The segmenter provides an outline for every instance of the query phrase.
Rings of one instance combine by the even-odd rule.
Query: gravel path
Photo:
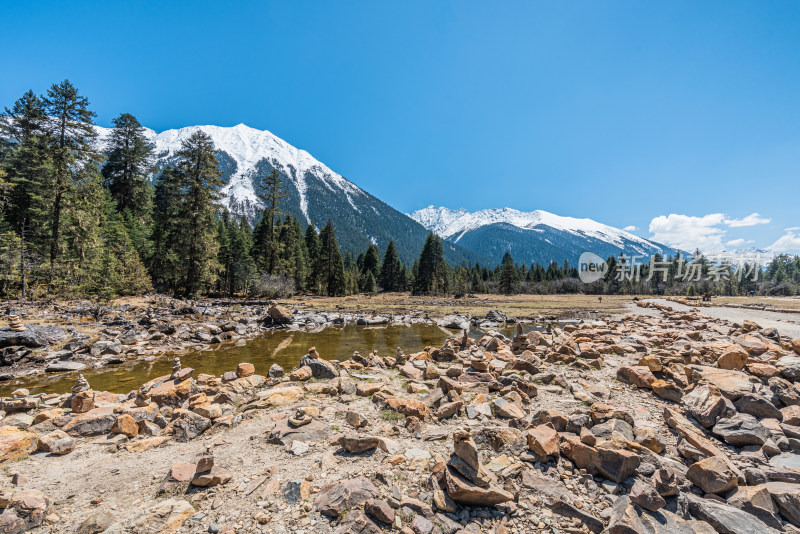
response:
[[[800,314],[790,314],[777,312],[713,306],[697,308],[703,313],[713,317],[741,324],[745,320],[754,321],[764,328],[775,328],[783,335],[789,336],[794,339],[800,337]],[[650,301],[669,306],[678,311],[688,311],[690,307],[664,299],[646,299]],[[652,315],[655,310],[639,307],[632,303],[627,305],[628,310],[634,313],[642,315]]]

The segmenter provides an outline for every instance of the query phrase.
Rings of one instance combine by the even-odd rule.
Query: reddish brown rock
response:
[[[290,379],[293,381],[303,381],[307,380],[311,378],[313,374],[311,368],[308,366],[303,366],[295,370],[290,373]]]
[[[526,434],[529,450],[535,454],[542,457],[549,456],[558,457],[559,453],[559,442],[557,432],[551,427],[547,425],[540,425],[528,430]]]
[[[85,413],[95,408],[94,397],[94,393],[91,389],[86,391],[82,391],[72,396],[70,400],[71,410],[76,413]]]
[[[737,345],[734,345],[725,350],[717,361],[718,366],[723,369],[735,370],[739,371],[742,370],[747,363],[749,357],[748,353],[744,349]]]
[[[255,374],[255,366],[251,363],[239,363],[237,367],[236,375],[240,378],[244,378]]]
[[[650,388],[652,383],[656,380],[650,369],[646,366],[621,366],[616,373],[617,378],[622,381],[636,386],[640,388]]]
[[[121,434],[127,436],[128,438],[132,438],[138,435],[138,426],[134,418],[130,415],[126,414],[122,414],[116,419],[110,431],[115,434]]]
[[[29,454],[37,449],[38,445],[38,436],[34,433],[21,430],[15,427],[7,426],[0,426],[0,465]]]
[[[687,471],[686,476],[691,482],[702,489],[705,493],[719,494],[724,493],[738,486],[738,480],[736,475],[720,458],[714,457],[709,457],[692,464]]]
[[[388,407],[406,416],[413,416],[422,419],[426,418],[429,412],[429,407],[420,401],[412,399],[407,399],[396,397],[392,397],[387,400]]]

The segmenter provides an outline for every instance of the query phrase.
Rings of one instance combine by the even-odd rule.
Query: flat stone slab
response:
[[[0,330],[0,348],[12,346],[24,346],[32,348],[38,348],[43,347],[67,338],[67,332],[60,328],[55,326],[46,326],[26,325],[26,330],[21,332],[14,332],[7,328]]]

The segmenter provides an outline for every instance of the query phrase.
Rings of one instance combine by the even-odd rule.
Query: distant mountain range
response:
[[[483,210],[475,212],[430,206],[409,215],[428,229],[452,243],[457,244],[486,258],[493,264],[500,262],[507,250],[517,262],[536,263],[546,265],[553,261],[560,263],[567,259],[572,265],[577,265],[579,256],[585,251],[592,252],[604,258],[621,254],[650,256],[658,253],[666,257],[677,253],[676,249],[636,236],[630,233],[592,220],[558,216],[542,210],[524,212],[508,208]]]

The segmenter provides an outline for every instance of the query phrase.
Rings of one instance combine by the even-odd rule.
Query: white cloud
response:
[[[726,219],[724,222],[727,226],[732,227],[743,227],[754,226],[760,224],[768,224],[772,220],[768,218],[763,218],[757,213],[753,213],[741,219]]]
[[[800,227],[788,227],[790,228],[786,228],[785,231],[788,232],[796,231],[800,230]]]
[[[795,234],[796,229],[789,228],[785,235],[781,236],[776,242],[766,248],[767,250],[775,252],[800,252],[800,235]]]
[[[649,226],[649,230],[653,235],[652,240],[674,247],[692,252],[696,249],[706,252],[717,252],[725,249],[722,241],[726,230],[716,227],[726,222],[724,214],[718,213],[698,217],[676,214],[662,215],[652,219]]]
[[[755,241],[751,240],[747,240],[740,238],[738,239],[734,239],[729,241],[725,243],[726,246],[733,247],[740,247],[741,245],[753,243]]]
[[[623,228],[624,231],[633,232],[638,230],[638,228],[637,227],[633,225],[630,225]]]

